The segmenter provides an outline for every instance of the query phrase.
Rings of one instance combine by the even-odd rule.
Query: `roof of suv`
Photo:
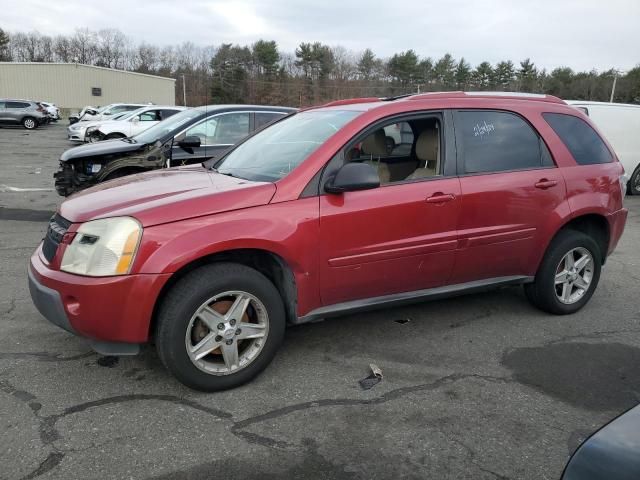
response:
[[[37,101],[24,99],[6,98],[0,98],[0,101],[12,101],[16,102],[35,103],[40,103]]]
[[[266,110],[288,112],[292,112],[298,110],[297,108],[290,107],[263,105],[237,104],[217,104],[212,105],[205,105],[193,108],[196,110],[199,110],[209,112],[209,111],[232,110]]]
[[[363,111],[369,110],[387,105],[391,102],[410,101],[441,100],[481,99],[507,100],[522,101],[531,101],[565,105],[567,104],[559,98],[551,95],[519,92],[493,92],[485,91],[475,92],[453,91],[451,92],[432,92],[401,95],[394,97],[370,97],[339,100],[316,106],[310,108],[322,108],[339,107],[350,110]]]

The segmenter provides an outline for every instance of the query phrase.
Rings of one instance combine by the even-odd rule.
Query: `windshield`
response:
[[[191,109],[182,111],[171,116],[167,119],[160,122],[138,135],[131,137],[136,143],[152,143],[173,132],[184,124],[193,119],[203,115],[203,111],[196,109]]]
[[[299,113],[274,124],[250,138],[232,151],[215,166],[219,173],[247,179],[261,181],[276,181],[283,178],[299,165],[322,144],[348,122],[362,113],[357,111],[310,111]]]
[[[130,112],[122,112],[124,113],[120,113],[113,116],[110,120],[124,120],[130,117],[133,114]]]
[[[120,113],[115,114],[112,118],[112,120],[126,120],[131,118],[141,113],[147,109],[147,107],[141,107],[141,108],[131,111],[127,111]]]

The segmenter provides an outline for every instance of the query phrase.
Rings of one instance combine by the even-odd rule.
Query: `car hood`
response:
[[[140,149],[147,145],[143,144],[116,139],[114,140],[109,140],[77,146],[69,149],[62,153],[59,161],[68,162],[80,158],[130,152]]]
[[[574,454],[567,465],[561,480],[587,480],[608,479],[613,480],[636,479],[640,478],[640,420],[640,406],[635,406],[612,421],[594,434],[581,445]]]
[[[268,204],[277,190],[273,183],[255,182],[215,173],[199,165],[167,169],[162,169],[116,179],[82,191],[71,196],[60,205],[59,212],[61,216],[74,223],[83,222],[94,219],[119,216],[132,216],[139,220],[144,227],[190,218]]]

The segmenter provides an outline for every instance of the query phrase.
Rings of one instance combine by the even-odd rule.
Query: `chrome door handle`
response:
[[[544,178],[535,183],[535,187],[539,189],[547,189],[557,185],[558,182],[555,180],[549,180],[545,178]]]
[[[426,199],[427,204],[428,203],[443,203],[451,201],[455,199],[455,195],[451,194],[445,194],[438,192],[431,196]]]

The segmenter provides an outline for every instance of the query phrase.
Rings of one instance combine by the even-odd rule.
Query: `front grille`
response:
[[[46,235],[43,242],[43,253],[48,262],[52,261],[61,242],[63,237],[72,223],[70,222],[56,213],[50,220]]]

